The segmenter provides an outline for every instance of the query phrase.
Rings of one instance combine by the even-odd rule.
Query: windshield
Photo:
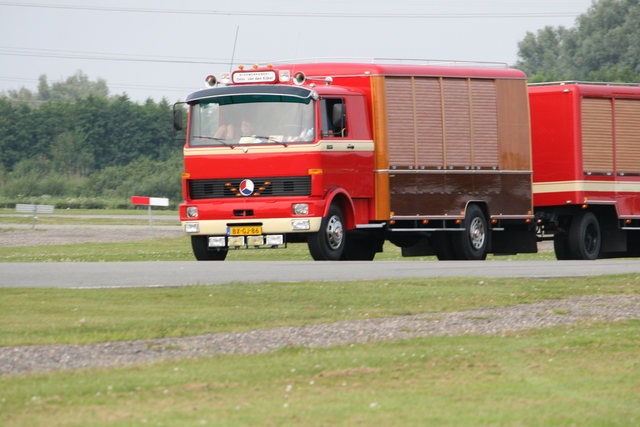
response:
[[[238,95],[234,96],[224,96],[201,100],[192,106],[189,146],[234,146],[240,144],[284,144],[295,142],[313,142],[315,138],[314,123],[314,101],[308,99],[302,101],[298,98],[278,96],[248,95]]]

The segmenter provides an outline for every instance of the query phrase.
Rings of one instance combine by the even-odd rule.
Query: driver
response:
[[[232,139],[235,138],[250,136],[254,135],[254,127],[248,120],[244,119],[241,123],[240,128],[240,136],[237,132],[235,126],[231,124],[227,125],[221,125],[218,129],[215,135],[216,138]]]

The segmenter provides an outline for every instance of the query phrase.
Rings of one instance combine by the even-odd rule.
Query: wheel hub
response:
[[[344,233],[342,224],[340,220],[337,216],[332,216],[329,220],[327,226],[326,233],[329,246],[333,249],[339,248],[342,243]]]
[[[479,218],[474,218],[469,228],[471,243],[474,249],[477,250],[481,249],[483,247],[486,235],[484,226],[483,221]]]

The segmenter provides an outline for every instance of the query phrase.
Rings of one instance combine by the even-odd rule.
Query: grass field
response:
[[[424,338],[400,342],[319,349],[289,348],[270,354],[250,356],[222,356],[208,359],[180,361],[124,368],[0,378],[0,417],[5,426],[195,426],[204,425],[227,426],[546,426],[631,426],[640,424],[640,367],[638,361],[640,326],[638,320],[620,324],[534,330],[516,335],[483,337],[473,336]]]
[[[496,336],[431,337],[394,342],[315,349],[289,347],[273,353],[247,356],[220,356],[124,367],[0,377],[0,426],[336,426],[625,426],[640,425],[640,320],[608,324],[583,324],[517,332]],[[558,279],[499,279],[465,278],[418,279],[339,283],[269,283],[146,289],[0,289],[0,346],[39,344],[77,344],[119,340],[186,336],[210,332],[235,331],[421,313],[438,313],[490,306],[504,306],[579,295],[608,294],[640,294],[640,274]],[[187,237],[123,243],[0,248],[0,261],[104,261],[180,260],[193,259]],[[281,251],[232,251],[228,259],[310,259],[305,245],[292,245]],[[400,258],[399,250],[390,245],[375,258],[391,261]],[[552,252],[534,255],[535,259],[553,258]]]
[[[612,324],[587,324],[529,331],[490,337],[469,336],[424,338],[398,342],[317,349],[291,347],[274,353],[249,356],[224,356],[118,368],[0,377],[0,419],[9,426],[58,425],[132,426],[143,425],[308,425],[315,426],[338,425],[532,425],[629,426],[640,422],[640,321],[635,320]],[[81,343],[242,330],[424,312],[433,313],[486,306],[509,305],[584,294],[640,294],[640,276],[627,275],[570,279],[524,280],[463,278],[342,283],[250,284],[154,289],[74,290],[38,289],[0,289],[0,344],[4,345],[44,343]]]

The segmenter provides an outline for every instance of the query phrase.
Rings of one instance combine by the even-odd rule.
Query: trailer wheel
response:
[[[476,205],[470,205],[467,210],[465,217],[462,223],[464,230],[463,232],[454,234],[453,239],[453,248],[457,259],[464,260],[482,260],[486,259],[488,249],[489,233],[487,222],[481,209]]]
[[[601,236],[600,227],[596,216],[591,212],[583,211],[572,219],[569,231],[569,248],[573,259],[584,260],[594,260],[598,258],[601,246]]]
[[[198,235],[191,235],[191,241],[192,249],[196,259],[199,261],[224,261],[226,257],[228,252],[228,248],[213,250],[208,249],[208,236]]]
[[[309,234],[307,241],[310,253],[313,259],[319,261],[326,260],[331,261],[340,260],[345,247],[346,237],[345,231],[343,226],[344,222],[342,213],[339,207],[335,205],[330,206],[327,216],[322,219],[320,230],[316,233]]]

